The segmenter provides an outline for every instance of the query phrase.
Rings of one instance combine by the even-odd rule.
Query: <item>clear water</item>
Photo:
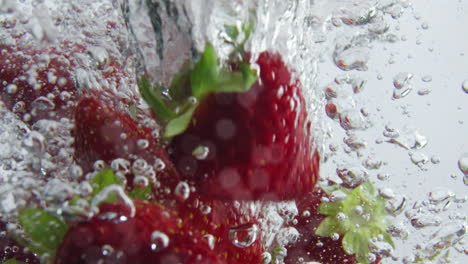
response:
[[[356,182],[368,177],[390,201],[389,207],[394,209],[392,232],[398,246],[384,263],[412,263],[420,257],[426,263],[466,263],[468,259],[466,188],[468,184],[466,108],[468,102],[466,74],[468,38],[461,34],[466,17],[463,12],[468,6],[462,2],[385,0],[381,1],[313,0],[276,1],[272,0],[243,1],[211,0],[164,1],[158,10],[150,1],[128,0],[72,0],[68,1],[48,0],[0,0],[0,43],[8,44],[14,42],[11,36],[25,33],[20,43],[47,46],[65,40],[82,43],[88,51],[88,56],[81,58],[75,77],[80,86],[96,89],[108,84],[122,98],[139,96],[134,78],[144,72],[165,85],[187,60],[194,58],[207,42],[213,43],[221,58],[226,59],[232,47],[224,29],[224,24],[239,25],[253,16],[257,20],[255,30],[247,46],[254,56],[265,49],[280,52],[302,82],[317,144],[322,153],[322,177],[339,183],[343,180],[335,171],[345,169],[353,171]],[[84,175],[70,157],[72,153],[70,129],[72,121],[42,121],[30,128],[2,105],[0,111],[0,218],[14,223],[19,209],[33,205],[46,206],[52,210],[63,210],[65,200],[72,195],[89,191],[89,183],[83,180]],[[261,236],[266,245],[283,244],[293,241],[296,232],[283,224],[298,214],[293,201],[260,206],[254,203],[242,203],[242,207],[250,208],[264,217]],[[125,66],[123,82],[103,84],[96,68],[103,67],[113,60]],[[250,226],[248,231],[252,233],[245,242],[237,240],[236,232],[247,232],[233,227],[232,238],[244,248],[258,237],[258,226]],[[164,236],[158,233],[154,238],[162,244]],[[159,28],[155,17],[159,17],[163,26]],[[17,87],[9,86],[8,91],[14,93]],[[326,109],[336,109],[332,115]]]

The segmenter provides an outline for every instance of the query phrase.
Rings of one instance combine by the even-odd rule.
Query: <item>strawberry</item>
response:
[[[326,188],[327,193],[322,189],[316,188],[310,193],[297,201],[299,213],[294,226],[300,234],[299,240],[287,246],[287,255],[285,259],[285,264],[293,264],[305,262],[317,262],[322,264],[355,263],[370,263],[377,264],[386,253],[379,250],[375,245],[384,243],[393,246],[393,241],[385,230],[389,223],[387,218],[388,214],[385,210],[385,199],[376,194],[374,187],[368,181],[353,189],[338,187]]]
[[[26,250],[22,245],[18,243],[14,240],[9,237],[6,227],[6,223],[0,220],[0,264],[8,260],[13,259],[24,262],[34,264],[39,264],[39,259],[31,252]]]
[[[33,47],[25,48],[18,46],[10,46],[0,45],[0,65],[2,65],[0,72],[0,88],[2,100],[8,108],[14,112],[27,123],[31,124],[40,119],[51,119],[58,120],[63,117],[71,119],[73,107],[76,102],[78,95],[78,91],[72,74],[73,68],[76,64],[74,57],[85,52],[84,46],[69,42],[65,42],[57,46],[51,46],[45,49],[37,49]]]
[[[205,238],[209,240],[214,251],[229,263],[233,264],[244,263],[261,264],[263,259],[262,255],[264,251],[260,231],[260,224],[256,217],[250,212],[244,208],[235,208],[234,202],[228,201],[211,200],[201,197],[198,193],[194,193],[185,201],[178,204],[174,207],[179,217],[185,220],[185,223],[196,228]]]
[[[172,160],[183,178],[194,183],[198,192],[206,197],[227,200],[283,200],[297,197],[310,191],[317,181],[319,168],[319,155],[313,148],[310,133],[311,124],[307,119],[305,101],[302,95],[299,81],[292,78],[291,73],[279,54],[267,52],[261,53],[257,61],[260,71],[258,81],[256,72],[243,62],[232,62],[230,69],[220,68],[213,48],[208,45],[202,57],[191,71],[175,78],[170,88],[171,97],[176,99],[171,102],[164,97],[163,89],[151,88],[146,80],[141,81],[140,88],[143,96],[163,122],[165,129],[163,136],[171,139],[169,147]],[[186,98],[186,102],[177,98]]]
[[[133,213],[130,207],[122,203],[105,203],[100,206],[99,213],[88,221],[71,227],[57,252],[56,259],[57,264],[64,263],[68,264],[105,263],[119,264],[130,263],[156,263],[211,264],[219,264],[226,263],[211,251],[207,243],[185,224],[177,219],[173,213],[159,205],[147,203],[136,200],[133,202],[135,207]]]
[[[75,114],[75,128],[74,132],[75,142],[75,159],[85,172],[91,171],[95,162],[99,160],[103,161],[105,164],[113,166],[114,170],[122,172],[126,177],[127,182],[130,188],[134,186],[134,181],[142,180],[142,177],[148,179],[143,181],[144,186],[146,182],[155,184],[157,178],[162,187],[172,190],[179,181],[179,177],[177,172],[169,159],[167,152],[159,145],[158,138],[154,130],[140,124],[128,115],[110,107],[110,106],[96,98],[86,97],[78,103]],[[155,193],[161,199],[166,191],[163,190],[159,193]]]

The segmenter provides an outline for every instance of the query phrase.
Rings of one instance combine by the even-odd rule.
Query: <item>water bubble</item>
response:
[[[385,207],[388,212],[393,215],[400,215],[398,214],[402,213],[406,206],[407,202],[406,198],[403,196],[396,196],[387,202],[386,207]]]
[[[344,200],[347,196],[348,195],[344,192],[340,190],[339,190],[332,192],[330,195],[330,201],[333,202],[338,202]]]
[[[175,194],[184,200],[185,200],[189,197],[190,193],[190,188],[187,182],[183,181],[182,181],[178,183],[174,190]]]
[[[463,80],[462,86],[462,90],[466,93],[468,94],[468,79],[464,81]]]
[[[382,197],[387,199],[391,199],[395,197],[395,195],[394,191],[390,188],[384,188],[379,190],[379,193]]]
[[[255,224],[244,224],[230,229],[229,232],[229,238],[234,245],[240,248],[246,248],[252,245],[257,239],[258,233],[259,233],[259,229],[257,225]]]
[[[411,225],[414,227],[418,228],[422,228],[432,226],[438,226],[442,223],[441,222],[440,218],[436,217],[432,215],[428,215],[422,214],[424,215],[418,215],[412,218],[411,221]]]
[[[153,231],[151,235],[151,243],[150,247],[152,251],[160,251],[168,247],[170,240],[168,236],[164,233],[159,231]]]
[[[368,69],[367,65],[369,58],[369,49],[362,47],[349,47],[349,45],[343,46],[337,45],[334,52],[333,57],[336,66],[345,71],[356,70],[361,71],[365,71]]]
[[[454,193],[449,190],[443,188],[439,188],[435,190],[430,192],[429,195],[429,201],[433,204],[439,204],[443,202],[453,198],[455,195]]]
[[[100,171],[102,170],[106,167],[106,163],[102,160],[99,160],[95,161],[93,165],[93,169],[96,171]]]
[[[149,182],[148,178],[145,177],[140,175],[138,175],[134,177],[133,182],[134,186],[138,188],[144,188],[148,186],[149,186]]]
[[[154,165],[153,165],[156,171],[161,171],[165,169],[166,165],[161,159],[157,158],[154,163]]]
[[[429,26],[427,22],[425,22],[421,24],[421,28],[425,30],[426,30],[430,27]]]
[[[461,171],[465,176],[468,175],[468,153],[465,153],[461,155],[458,161],[458,166]]]
[[[397,99],[401,98],[407,95],[411,89],[410,82],[413,78],[413,74],[406,72],[401,72],[394,76],[393,80],[393,84],[395,88],[394,93],[394,98]]]
[[[148,148],[149,144],[149,141],[145,139],[139,139],[138,141],[137,139],[137,144],[138,148],[143,149],[144,149]]]
[[[135,206],[133,202],[127,195],[121,186],[114,184],[113,184],[106,187],[102,190],[92,199],[91,204],[91,208],[94,213],[100,212],[99,211],[98,205],[108,199],[109,195],[115,193],[120,199],[123,203],[124,204],[128,206],[130,210],[130,217],[134,217],[135,216],[136,210]]]
[[[270,264],[272,261],[272,257],[271,253],[267,252],[263,252],[262,255],[262,264]]]
[[[36,110],[45,111],[49,111],[54,109],[55,108],[55,104],[48,98],[43,96],[40,96],[31,103],[32,108]]]
[[[192,153],[192,154],[195,158],[199,160],[203,160],[206,159],[209,154],[209,148],[207,146],[203,146],[201,145],[196,148],[195,149]]]
[[[428,88],[423,88],[419,89],[417,93],[419,94],[417,95],[425,96],[423,95],[427,95],[432,91]]]
[[[114,252],[114,248],[112,246],[108,245],[103,245],[101,249],[101,252],[103,256],[108,256],[113,254]]]
[[[418,151],[411,153],[409,153],[412,163],[418,166],[419,168],[424,169],[424,165],[428,163],[429,162],[429,158],[424,154]]]
[[[431,82],[432,80],[432,76],[430,75],[425,75],[420,79],[424,82]]]
[[[102,70],[106,68],[109,62],[109,55],[106,49],[102,47],[94,46],[88,48],[88,54],[90,55],[92,64],[99,69]]]
[[[279,245],[284,246],[294,243],[298,240],[300,235],[298,231],[295,228],[291,227],[285,227],[287,228],[282,228],[276,235],[276,240]]]
[[[148,168],[148,166],[147,162],[143,159],[138,159],[134,161],[132,165],[132,170],[134,173],[135,174],[144,174],[144,172],[146,172]]]
[[[7,93],[11,94],[15,94],[17,92],[18,88],[15,84],[10,84],[6,86],[6,89]]]
[[[334,233],[331,235],[331,239],[335,241],[339,240],[340,239],[340,235],[338,233]]]
[[[214,236],[210,234],[207,234],[203,236],[203,239],[205,239],[210,249],[213,250],[215,247],[216,240]]]
[[[110,166],[114,172],[122,172],[125,174],[129,173],[131,164],[130,161],[127,160],[122,158],[119,158],[112,161]]]
[[[345,168],[337,169],[337,174],[343,181],[343,185],[347,187],[353,188],[361,184],[368,179],[368,173],[364,168],[360,167],[351,167],[349,168]]]

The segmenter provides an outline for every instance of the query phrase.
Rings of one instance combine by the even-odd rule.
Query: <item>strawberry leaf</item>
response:
[[[142,200],[148,200],[151,198],[152,190],[150,185],[147,186],[142,188],[134,188],[129,194],[130,197]]]
[[[120,182],[111,169],[104,169],[99,172],[99,173],[95,175],[92,181],[91,185],[93,188],[91,199],[94,197],[105,188],[108,186],[115,184],[120,184]],[[112,202],[117,201],[117,197],[115,194],[111,194],[108,199],[105,200],[108,202]]]
[[[345,198],[336,202],[322,203],[319,207],[319,213],[323,214],[328,216],[320,224],[315,233],[320,236],[330,236],[334,233],[337,233],[343,237],[342,244],[344,251],[350,254],[355,254],[357,260],[361,263],[369,263],[368,255],[371,253],[370,244],[372,239],[380,238],[394,247],[394,244],[389,234],[385,231],[389,223],[387,218],[389,215],[385,208],[386,199],[378,195],[377,191],[370,182],[366,182],[353,189],[349,189],[337,186],[327,188],[327,193],[333,194],[336,190],[346,194]]]
[[[4,264],[23,264],[24,262],[16,260],[17,259],[9,259],[3,262],[0,263]]]
[[[162,123],[166,123],[170,120],[176,116],[175,112],[168,107],[159,91],[156,91],[156,87],[151,87],[149,80],[144,77],[143,76],[139,83],[139,89],[141,94],[143,98],[151,108],[158,118]]]
[[[235,25],[225,25],[224,28],[226,33],[232,41],[235,41],[239,35],[240,32],[239,31],[238,27]]]
[[[218,60],[214,49],[212,45],[207,44],[201,58],[195,65],[192,71],[191,75],[191,79],[192,95],[196,97],[197,99],[201,99],[207,94],[213,90],[218,80],[219,71],[218,66]]]
[[[47,253],[53,256],[55,251],[59,246],[69,227],[59,218],[53,214],[37,208],[26,208],[19,213],[19,222],[29,236],[30,240],[25,246],[30,248],[34,253],[41,254]]]
[[[329,216],[324,219],[320,224],[315,233],[320,236],[326,237],[330,237],[332,234],[336,233],[340,234],[342,232],[339,221],[335,217],[331,216]]]
[[[173,119],[169,122],[168,123],[165,128],[164,135],[165,138],[170,138],[182,133],[182,132],[186,130],[186,129],[190,123],[193,114],[196,108],[196,105],[194,105],[191,107],[181,115]]]

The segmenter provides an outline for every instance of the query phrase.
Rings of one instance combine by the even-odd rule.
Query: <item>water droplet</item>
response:
[[[464,175],[468,175],[468,153],[465,153],[461,155],[458,161],[458,166],[461,171]]]
[[[150,246],[152,251],[160,251],[168,247],[170,241],[168,236],[164,233],[159,231],[153,231],[151,235],[151,244]]]
[[[186,200],[190,195],[190,188],[187,182],[183,181],[182,181],[178,183],[174,190],[175,194],[184,200]]]
[[[229,238],[234,245],[240,248],[245,248],[250,246],[257,240],[257,236],[259,232],[259,227],[255,224],[244,224],[237,227],[231,228],[229,231]]]

